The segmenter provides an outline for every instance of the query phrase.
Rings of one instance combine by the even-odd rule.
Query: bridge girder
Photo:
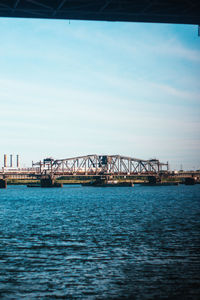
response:
[[[89,155],[57,160],[49,159],[45,159],[43,163],[37,163],[33,165],[36,166],[40,165],[41,172],[47,173],[69,175],[99,175],[103,174],[116,175],[124,175],[147,174],[156,174],[163,170],[164,167],[168,171],[168,163],[162,163],[156,159],[149,160],[145,160],[129,157],[117,155],[101,155],[93,154]]]
[[[11,17],[34,18],[64,19],[87,20],[119,21],[140,22],[171,23],[188,24],[200,24],[200,0],[117,0],[0,0],[0,17]]]

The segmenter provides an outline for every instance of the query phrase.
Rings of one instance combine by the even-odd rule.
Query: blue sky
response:
[[[200,39],[197,35],[197,26],[160,24],[105,22],[64,21],[54,20],[33,20],[0,18],[0,25],[0,150],[0,166],[3,166],[3,153],[20,155],[22,166],[28,165],[49,155],[55,158],[64,158],[87,154],[121,154],[143,159],[154,158],[169,162],[172,169],[180,169],[181,163],[184,169],[200,168]]]

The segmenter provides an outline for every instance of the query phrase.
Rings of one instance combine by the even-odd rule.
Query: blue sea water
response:
[[[200,242],[199,238],[200,222],[200,185],[190,186],[164,186],[158,187],[138,185],[134,187],[110,187],[104,188],[96,187],[65,186],[61,189],[57,188],[53,189],[29,188],[22,186],[10,186],[5,190],[0,190],[0,299],[199,299],[200,291]]]

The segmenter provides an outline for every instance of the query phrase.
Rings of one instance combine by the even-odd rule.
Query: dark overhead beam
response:
[[[0,3],[0,11],[1,9],[2,8],[11,10],[11,7],[3,3]]]
[[[154,2],[153,0],[149,0],[149,1],[142,9],[141,13],[145,13],[153,6]]]
[[[54,11],[52,15],[55,16],[58,10],[60,10],[66,2],[68,0],[62,0],[58,6]]]
[[[65,19],[86,20],[117,21],[140,22],[169,23],[188,24],[200,24],[200,0],[122,0],[43,0],[0,0],[0,17],[11,17],[34,18]]]
[[[46,5],[39,1],[33,0],[26,0],[26,1],[34,4],[41,7],[52,10],[53,8],[47,5]]]
[[[111,0],[107,0],[104,5],[100,8],[99,12],[101,12],[113,1]]]
[[[43,11],[35,11],[35,10],[30,12],[29,10],[23,9],[25,10],[21,9],[20,12],[22,14],[26,14],[24,15],[29,14],[27,15],[32,14],[28,17],[31,18],[45,18],[45,14],[43,13],[41,12]]]
[[[196,7],[196,4],[195,4],[191,2],[192,3],[188,4],[188,6],[181,11],[182,14],[186,14],[190,12],[190,11]]]
[[[16,9],[20,1],[21,0],[16,0],[15,5],[14,3],[13,9]]]

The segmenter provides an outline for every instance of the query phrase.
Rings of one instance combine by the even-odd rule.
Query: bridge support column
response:
[[[192,185],[196,184],[196,181],[194,177],[186,177],[184,182],[186,186],[187,185]]]
[[[55,182],[55,178],[53,176],[49,175],[46,175],[42,176],[40,181],[41,185],[41,187],[45,188],[58,187],[62,187],[63,185],[63,184]]]
[[[148,176],[148,180],[149,184],[155,185],[153,184],[160,183],[161,182],[161,178],[156,176]]]
[[[5,179],[0,179],[0,188],[7,188],[7,180]]]

